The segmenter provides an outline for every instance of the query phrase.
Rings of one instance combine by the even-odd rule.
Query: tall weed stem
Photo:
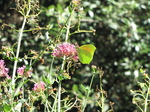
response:
[[[74,11],[74,7],[70,14],[67,21],[69,23],[67,24],[66,22],[67,28],[65,40],[65,42],[67,42],[69,37],[70,30],[71,18]],[[62,80],[63,79],[59,80],[58,87],[58,112],[61,112],[61,86]],[[62,74],[63,72],[66,61],[66,57],[64,56],[62,65],[61,70]]]
[[[61,87],[62,79],[59,79],[58,88],[58,112],[61,112]],[[61,71],[61,74],[59,75],[62,75],[66,61],[65,62],[66,58],[64,55],[62,66],[61,69],[60,73]],[[61,77],[62,76],[60,76],[60,77]]]
[[[148,89],[146,95],[144,106],[144,112],[147,112],[148,102],[150,100],[148,100],[150,92],[150,78],[148,78]]]
[[[20,50],[21,42],[23,34],[23,32],[27,19],[28,16],[30,12],[31,7],[30,9],[31,5],[30,7],[30,0],[28,0],[28,5],[29,3],[28,8],[26,15],[24,15],[24,17],[21,29],[20,30],[19,35],[17,48],[16,57],[15,56],[16,59],[14,63],[13,71],[12,78],[12,84],[14,90],[15,79],[15,76],[17,67],[18,59]]]
[[[100,86],[101,98],[101,112],[105,112],[104,109],[104,99],[105,101],[104,95],[104,91],[102,85],[102,77],[103,73],[101,74],[100,75]]]
[[[89,88],[87,92],[87,96],[84,102],[84,106],[83,107],[82,112],[84,112],[87,104],[87,100],[90,94],[92,85],[93,84],[93,80],[95,75],[95,73],[92,74],[92,79],[91,79]]]
[[[62,83],[61,79],[58,84],[58,112],[61,112],[61,81]]]
[[[74,11],[74,8],[70,14],[67,27],[66,36],[65,41],[67,42],[69,37],[70,31],[71,18]]]

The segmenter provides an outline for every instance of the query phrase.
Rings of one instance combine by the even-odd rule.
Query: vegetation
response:
[[[149,74],[150,62],[150,2],[149,0],[83,0],[59,0],[55,1],[49,0],[16,0],[15,2],[11,0],[0,1],[0,58],[0,111],[5,112],[66,112],[127,112],[131,112],[135,111],[140,112],[149,112],[150,102],[150,78]]]

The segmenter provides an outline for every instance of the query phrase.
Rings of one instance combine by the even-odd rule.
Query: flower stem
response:
[[[63,79],[59,80],[58,87],[58,112],[61,112],[61,86],[62,80]],[[68,40],[70,31],[69,32],[70,28],[71,21],[72,13],[74,12],[74,8],[73,8],[72,12],[71,12],[69,17],[67,21],[68,22],[67,26],[66,37],[65,38],[65,42],[69,41]],[[64,55],[63,60],[62,67],[61,68],[61,72],[63,72],[66,61],[66,57]]]
[[[93,73],[92,78],[90,82],[90,86],[88,91],[86,92],[88,92],[87,95],[86,100],[85,98],[84,105],[82,111],[83,112],[84,112],[85,109],[87,104],[87,100],[89,96],[92,85],[95,74],[96,73]]]
[[[65,42],[67,42],[70,34],[70,28],[72,15],[74,11],[74,8],[73,8],[71,13],[70,14],[67,27],[66,35]]]
[[[53,66],[54,58],[53,56],[50,66],[50,69],[48,74],[48,78],[49,78],[51,82],[52,80],[52,76],[51,75]]]
[[[104,100],[104,94],[102,86],[102,77],[100,77],[100,86],[101,98],[101,112],[104,112],[104,102],[105,98]]]
[[[61,112],[61,79],[58,84],[58,112]]]
[[[149,95],[150,91],[150,78],[148,84],[148,89],[146,95],[144,106],[144,112],[147,112],[148,100]]]
[[[67,41],[68,40],[70,31],[69,32],[70,28],[71,20],[71,14],[69,20],[67,27],[67,29],[65,41],[66,43]]]
[[[15,76],[17,67],[18,59],[20,50],[21,42],[23,34],[23,32],[27,19],[28,16],[30,12],[30,6],[31,8],[30,4],[30,0],[28,2],[28,4],[29,4],[27,13],[26,14],[24,17],[23,23],[19,34],[18,43],[16,55],[15,59],[16,57],[16,59],[14,63],[14,65],[12,77],[12,86],[14,90],[15,79]],[[12,90],[11,89],[11,91],[12,91]]]
[[[58,88],[58,112],[61,112],[61,87],[62,79],[59,79]],[[63,62],[61,67],[61,71],[59,72],[61,72],[60,76],[63,72],[66,61],[66,57],[64,55]]]
[[[14,63],[13,73],[12,78],[12,85],[14,85],[15,81],[16,80],[14,80],[17,66],[18,60],[20,49],[21,43],[23,32],[23,30],[25,26],[26,21],[26,17],[25,17],[23,22],[22,27],[20,31],[18,42],[17,51],[15,59],[16,57],[16,59]]]

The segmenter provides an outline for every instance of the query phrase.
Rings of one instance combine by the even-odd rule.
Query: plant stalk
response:
[[[148,84],[148,89],[146,95],[144,106],[144,112],[147,112],[148,103],[148,99],[150,91],[150,78]]]
[[[62,81],[63,80],[59,79],[58,88],[58,112],[61,112],[61,85]],[[62,73],[64,69],[64,67],[66,62],[65,61],[66,57],[64,56],[62,65],[61,70]]]
[[[58,84],[58,112],[61,112],[61,79]]]
[[[101,112],[104,112],[104,94],[102,86],[102,77],[100,77],[100,85],[101,97]]]
[[[95,74],[96,73],[93,73],[92,78],[90,82],[90,86],[88,91],[87,96],[84,102],[84,106],[83,107],[82,112],[84,112],[85,109],[87,104],[87,100],[89,96],[92,85]]]
[[[59,80],[58,87],[58,112],[61,112],[61,86],[62,80]],[[65,41],[66,43],[68,41],[70,30],[69,32],[70,28],[71,20],[72,14],[74,11],[74,7],[72,11],[73,12],[71,12],[68,20],[66,21],[68,21],[66,34]],[[61,68],[61,72],[63,72],[66,61],[66,57],[64,55],[63,60],[62,67]]]
[[[25,16],[24,17],[24,18],[21,29],[19,35],[17,48],[16,57],[15,56],[16,59],[14,63],[13,71],[12,78],[12,86],[14,90],[15,81],[15,77],[17,66],[19,54],[20,50],[21,42],[23,34],[23,32],[27,19],[28,16],[30,12],[30,6],[31,8],[30,4],[30,0],[28,1],[29,5],[28,10]],[[12,88],[11,91],[12,93]]]

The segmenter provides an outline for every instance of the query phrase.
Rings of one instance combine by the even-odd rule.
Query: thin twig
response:
[[[66,112],[72,108],[73,107],[74,107],[78,100],[76,99],[74,103],[71,105],[73,106],[70,106],[67,110],[63,111]]]

